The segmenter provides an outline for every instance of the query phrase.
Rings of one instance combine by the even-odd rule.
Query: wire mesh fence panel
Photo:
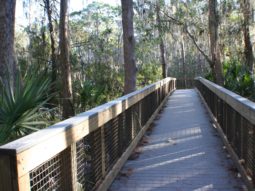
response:
[[[154,106],[156,101],[156,93],[152,94],[151,94],[145,97],[142,102],[141,105],[141,122],[142,126],[145,125],[151,115],[151,110],[154,110]],[[152,101],[151,98],[153,97],[155,98],[154,102],[150,102]]]
[[[140,131],[141,127],[142,129],[141,120],[140,105],[140,103],[137,103],[131,107],[132,109],[133,126],[132,132],[133,134],[133,139],[137,136]]]
[[[106,173],[110,171],[110,170],[118,159],[120,155],[119,154],[119,122],[118,117],[116,117],[105,124],[103,128],[104,128],[104,132],[105,150],[105,167]]]
[[[247,162],[246,166],[248,173],[253,179],[253,183],[255,184],[255,126],[251,124],[249,124],[248,123],[246,132],[247,138],[247,144],[245,149],[247,149]]]
[[[99,129],[93,132],[76,143],[76,149],[77,171],[77,176],[79,187],[81,187],[85,190],[94,190],[98,185],[102,179],[102,157],[101,136],[101,131],[100,127]]]
[[[242,145],[242,140],[243,142],[242,136],[243,136],[242,132],[241,115],[240,115],[237,113],[236,112],[235,123],[234,138],[233,143],[234,151],[235,149],[236,153],[240,159],[242,157],[241,153],[242,147],[241,149]]]
[[[234,146],[235,137],[236,123],[236,113],[232,107],[231,106],[229,110],[230,114],[230,118],[229,121],[230,125],[227,132],[228,133],[227,136],[228,140],[232,147]]]
[[[224,114],[224,110],[223,106],[224,108],[223,103],[224,103],[222,99],[218,98],[218,106],[217,104],[218,111],[217,120],[218,118],[218,122],[222,127],[223,123]]]
[[[70,152],[70,148],[68,148],[63,151],[42,164],[35,169],[33,169],[30,173],[30,185],[31,191],[68,191],[72,189],[71,186],[72,185],[71,180],[72,182],[71,173],[71,165]]]
[[[122,113],[118,118],[119,122],[119,151],[121,155],[126,150],[128,146],[127,141],[128,143],[127,139],[129,138],[126,138],[131,136],[132,135],[128,135],[127,130],[126,124],[127,126],[126,119],[126,112]]]
[[[94,182],[94,178],[92,172],[91,152],[91,147],[89,139],[89,136],[86,137],[76,143],[76,151],[77,169],[77,174],[78,184],[85,190],[91,190],[95,184]]]
[[[128,147],[132,140],[132,119],[133,121],[132,114],[132,108],[130,108],[126,110],[125,113],[125,125],[123,131],[124,129],[123,133],[124,137],[123,135],[124,148],[126,149]]]
[[[224,133],[225,134],[226,134],[228,119],[228,111],[227,113],[228,106],[224,101],[223,103],[223,113],[224,113],[223,117],[223,121],[221,126]]]
[[[242,158],[243,158],[245,162],[244,165],[247,172],[249,176],[253,177],[253,181],[255,178],[255,173],[254,169],[255,165],[254,159],[255,161],[255,139],[254,130],[254,126],[249,123],[250,122],[245,119],[243,119],[243,141],[242,154]]]

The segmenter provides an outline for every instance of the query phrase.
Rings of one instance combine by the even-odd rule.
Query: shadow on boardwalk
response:
[[[139,148],[141,153],[137,159],[127,161],[118,176],[113,183],[109,190],[112,191],[189,191],[193,190],[197,191],[218,190],[223,191],[227,190],[231,191],[242,190],[243,183],[233,165],[227,153],[223,148],[223,144],[218,136],[216,131],[212,126],[208,115],[200,100],[198,95],[195,90],[177,90],[169,99],[163,111],[155,122],[155,126],[150,136],[146,137],[146,144]]]

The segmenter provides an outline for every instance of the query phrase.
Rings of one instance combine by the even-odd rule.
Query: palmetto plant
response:
[[[241,62],[237,60],[231,60],[229,61],[224,63],[225,83],[225,87],[243,96],[253,100],[254,98],[254,79],[252,75],[250,73],[246,65],[241,64]]]
[[[10,83],[4,83],[0,79],[0,144],[2,144],[35,131],[47,125],[47,122],[40,118],[41,114],[40,109],[44,107],[47,102],[50,98],[50,95],[47,95],[47,93],[50,88],[50,81],[44,73],[40,74],[32,74],[32,72],[29,72],[22,81],[20,75],[17,75],[14,85],[14,87],[11,87]]]

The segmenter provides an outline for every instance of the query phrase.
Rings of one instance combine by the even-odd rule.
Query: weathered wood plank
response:
[[[29,173],[24,174],[21,178],[20,176],[18,179],[18,185],[19,191],[28,190],[26,191],[30,190],[30,178]]]

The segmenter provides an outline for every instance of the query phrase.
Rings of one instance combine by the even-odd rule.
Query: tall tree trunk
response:
[[[241,9],[242,11],[244,20],[243,23],[242,27],[244,40],[245,47],[244,51],[245,57],[245,62],[251,74],[253,74],[254,60],[253,51],[250,37],[250,33],[249,29],[250,23],[252,17],[252,13],[251,9],[250,0],[240,0]]]
[[[158,33],[160,41],[160,53],[161,57],[162,71],[162,77],[165,78],[167,77],[167,67],[165,59],[165,48],[163,40],[163,34],[161,21],[160,14],[160,7],[161,1],[159,0],[157,0],[156,11],[156,19],[157,21]]]
[[[16,64],[14,48],[14,43],[15,21],[15,14],[16,0],[0,0],[0,76],[5,84],[10,83],[11,87],[13,87],[15,78],[16,68]]]
[[[211,66],[214,79],[215,80],[217,84],[222,85],[224,84],[223,70],[220,57],[220,50],[218,38],[218,23],[217,4],[217,0],[209,0],[209,34],[210,42],[211,56],[211,60],[212,62],[210,66]]]
[[[135,42],[133,24],[133,1],[131,0],[121,0],[122,12],[122,16],[123,34],[123,38],[124,58],[125,80],[124,85],[124,93],[126,94],[136,90],[136,74],[137,70],[135,60]]]
[[[48,20],[49,24],[48,22],[50,36],[51,46],[51,63],[52,69],[51,80],[52,84],[51,89],[51,93],[55,93],[56,92],[56,88],[57,72],[56,52],[55,44],[54,31],[52,19],[52,8],[50,4],[50,0],[44,0],[45,9],[47,14]]]
[[[183,76],[182,76],[184,88],[186,88],[186,70],[185,65],[186,65],[185,61],[186,63],[185,56],[185,50],[184,35],[182,31],[181,34],[182,32],[181,39],[181,50],[182,64],[182,70],[183,70],[182,72]]]
[[[60,26],[59,33],[59,39],[60,55],[60,59],[59,59],[61,67],[62,86],[63,108],[63,115],[62,113],[63,118],[67,118],[72,116],[74,115],[73,100],[72,90],[71,71],[71,66],[69,57],[68,26],[68,0],[61,0],[60,5],[60,23],[59,28]]]

